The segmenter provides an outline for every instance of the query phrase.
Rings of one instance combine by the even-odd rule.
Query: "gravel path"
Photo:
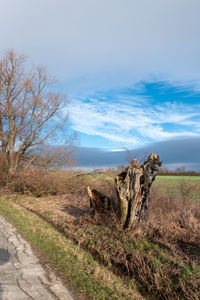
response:
[[[69,290],[64,286],[59,278],[50,270],[47,271],[43,268],[38,259],[34,254],[30,246],[15,229],[4,217],[0,216],[0,300],[70,300],[75,299]]]

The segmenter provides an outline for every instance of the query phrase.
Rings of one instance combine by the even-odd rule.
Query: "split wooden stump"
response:
[[[138,163],[137,159],[132,160],[129,166],[122,172],[116,176],[114,180],[117,193],[120,210],[120,217],[121,225],[125,228],[135,227],[139,224],[140,220],[146,220],[148,215],[150,191],[153,182],[160,167],[162,163],[160,159],[159,155],[152,153],[149,157],[147,161],[142,164]],[[99,211],[108,210],[110,206],[111,199],[97,191],[88,187],[87,190],[90,201],[91,206],[95,211]]]

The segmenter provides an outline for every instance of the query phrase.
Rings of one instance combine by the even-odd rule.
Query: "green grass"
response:
[[[158,190],[168,196],[174,198],[178,197],[179,198],[183,198],[183,200],[188,200],[193,202],[200,201],[200,176],[157,176],[155,182],[154,180],[153,186]]]
[[[50,225],[39,218],[35,215],[20,207],[8,200],[4,200],[0,198],[0,213],[5,216],[8,220],[12,222],[15,226],[24,236],[28,240],[37,248],[39,254],[47,260],[57,271],[57,273],[70,283],[80,292],[85,294],[88,299],[142,299],[135,289],[133,280],[125,282],[108,270],[107,270],[105,266],[99,264],[85,251],[81,249],[71,241],[68,240],[59,233]]]

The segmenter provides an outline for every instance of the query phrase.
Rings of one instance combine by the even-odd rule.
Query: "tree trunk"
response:
[[[140,221],[141,220],[147,220],[149,204],[150,190],[151,186],[162,163],[158,155],[152,153],[149,157],[147,161],[140,165],[135,158],[126,169],[115,178],[115,187],[117,192],[120,211],[121,212],[120,217],[121,225],[125,228],[129,228],[131,227],[136,228]],[[111,199],[110,199],[101,193],[95,190],[88,187],[87,192],[90,199],[90,205],[95,212],[102,212],[110,208]]]
[[[146,163],[140,165],[135,158],[128,167],[120,174],[115,178],[115,183],[117,191],[120,206],[121,214],[121,223],[124,228],[136,227],[141,219],[146,220],[148,213],[150,189],[153,182],[161,164],[159,156],[155,154],[151,154],[148,159]]]
[[[14,148],[13,135],[11,135],[10,134],[9,139],[8,146],[9,144],[8,160],[8,175],[9,177],[13,175],[15,170],[15,165],[14,156],[15,156],[14,152]]]

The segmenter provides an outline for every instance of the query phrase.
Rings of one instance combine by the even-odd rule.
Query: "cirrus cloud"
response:
[[[99,94],[95,97],[84,99],[73,99],[70,107],[71,125],[73,129],[81,133],[93,136],[100,136],[112,142],[118,147],[124,145],[129,148],[136,147],[152,142],[160,141],[177,137],[190,136],[198,136],[200,133],[200,104],[184,103],[183,99],[176,101],[154,101],[153,97],[142,95],[134,95],[127,90],[105,95],[103,97]]]

